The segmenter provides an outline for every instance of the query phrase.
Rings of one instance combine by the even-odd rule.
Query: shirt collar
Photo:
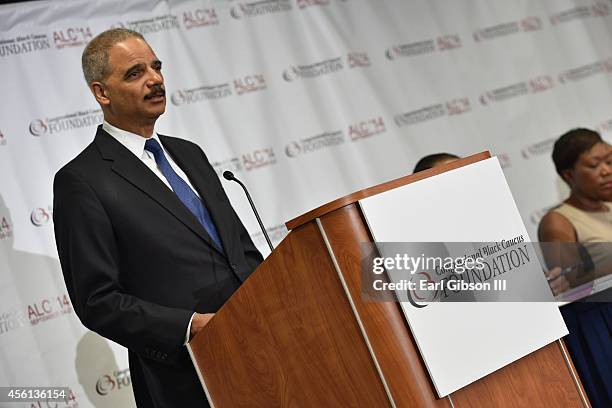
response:
[[[103,120],[102,128],[131,152],[139,158],[143,158],[145,143],[147,138],[139,135],[119,128],[112,125],[105,120]],[[156,132],[154,131],[151,137],[155,139],[162,145]]]

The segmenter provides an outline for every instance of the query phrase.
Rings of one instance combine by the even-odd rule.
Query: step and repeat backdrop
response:
[[[158,121],[157,132],[192,140],[202,146],[219,174],[229,169],[248,185],[275,244],[287,234],[284,222],[310,209],[345,194],[410,173],[420,156],[441,151],[464,155],[487,150],[498,156],[532,240],[542,214],[566,196],[567,190],[555,174],[550,155],[555,138],[577,125],[598,129],[608,141],[612,132],[612,1],[546,0],[503,1],[477,0],[348,0],[180,1],[68,0],[31,2],[0,6],[0,319],[0,385],[59,385],[71,387],[70,399],[57,407],[134,407],[126,350],[83,328],[74,313],[62,279],[53,236],[52,180],[56,171],[90,143],[103,115],[82,78],[80,59],[84,46],[97,34],[112,27],[125,27],[141,32],[163,62],[168,100],[166,112]],[[268,254],[262,234],[238,185],[223,181],[231,200],[261,251]],[[486,185],[480,191],[464,191],[469,194],[487,195]],[[440,190],[438,200],[454,200]],[[45,407],[42,403],[22,403],[28,407]]]

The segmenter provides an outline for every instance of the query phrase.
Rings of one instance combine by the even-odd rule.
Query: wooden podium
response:
[[[356,201],[361,199],[491,157],[486,151],[434,169],[378,185],[333,201],[288,222],[289,234],[219,311],[211,321],[189,344],[189,350],[208,397],[214,407],[455,407],[590,407],[589,403],[563,342],[559,340],[443,398],[438,398],[399,305],[393,302],[364,302],[361,298],[361,242],[371,242],[372,238]]]

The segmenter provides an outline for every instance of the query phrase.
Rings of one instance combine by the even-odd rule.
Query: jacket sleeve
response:
[[[245,258],[252,272],[263,262],[263,257],[257,248],[254,244],[250,236],[233,208],[232,209],[233,214],[237,221],[240,225],[240,234],[241,240],[244,250]]]
[[[167,307],[146,301],[126,293],[120,282],[119,255],[112,224],[102,204],[92,187],[73,172],[64,168],[56,174],[54,182],[54,209],[53,216],[56,242],[65,282],[76,314],[86,327],[113,341],[118,343],[139,354],[158,361],[171,363],[175,362],[183,347],[185,333],[193,311]]]

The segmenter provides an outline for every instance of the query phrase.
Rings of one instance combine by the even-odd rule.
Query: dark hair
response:
[[[102,81],[108,77],[110,68],[109,65],[109,50],[116,44],[130,38],[138,38],[146,42],[143,36],[139,33],[135,31],[123,28],[113,28],[99,34],[91,40],[85,48],[82,54],[82,68],[85,79],[89,86],[93,82]]]
[[[604,141],[598,133],[590,129],[582,128],[576,128],[565,133],[556,141],[553,148],[552,157],[557,173],[563,178],[562,173],[565,170],[572,169],[581,154],[589,150],[595,145]]]
[[[435,154],[427,155],[419,160],[416,165],[413,171],[414,173],[429,169],[435,167],[438,163],[442,161],[456,159],[460,157],[453,154],[445,153],[437,153]]]

